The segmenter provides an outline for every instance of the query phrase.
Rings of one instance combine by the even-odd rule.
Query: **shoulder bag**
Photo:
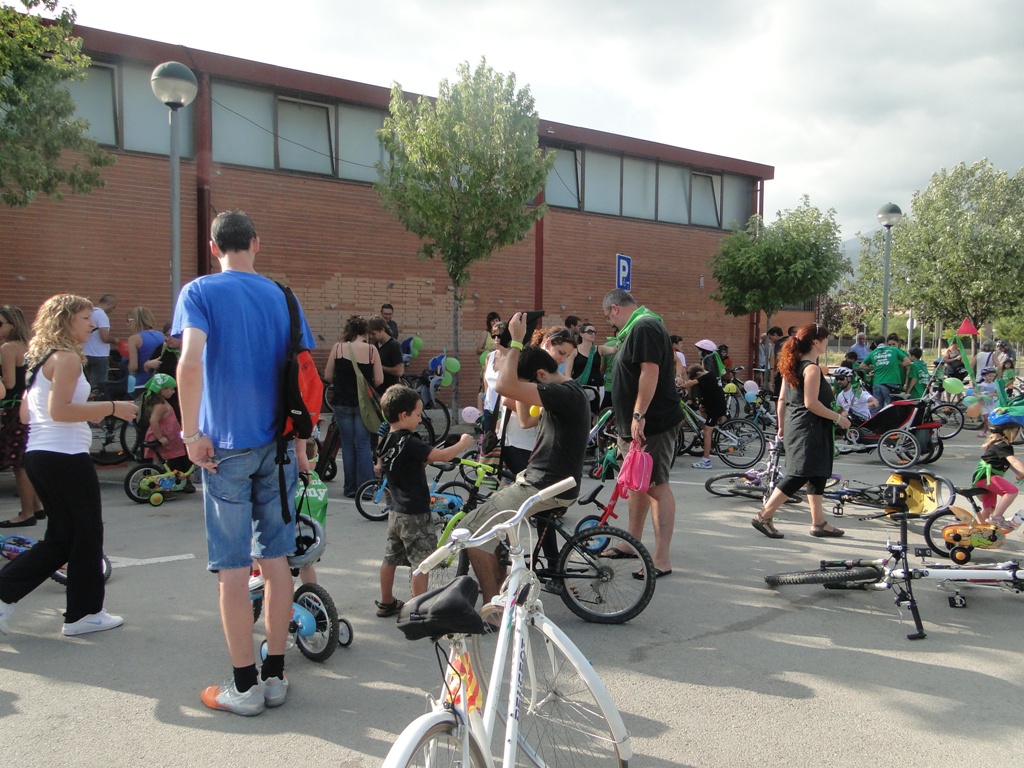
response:
[[[384,420],[377,393],[367,381],[355,358],[352,346],[349,341],[348,345],[350,360],[354,370],[356,379],[356,386],[360,415],[364,426],[371,435],[377,433]]]

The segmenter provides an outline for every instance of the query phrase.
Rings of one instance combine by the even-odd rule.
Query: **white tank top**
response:
[[[26,451],[48,451],[66,454],[88,453],[92,443],[91,430],[87,422],[60,422],[52,420],[48,408],[48,399],[53,384],[40,369],[34,378],[34,382],[27,394],[30,417],[30,431]],[[90,392],[90,386],[83,373],[79,373],[72,399],[72,403],[86,403]]]

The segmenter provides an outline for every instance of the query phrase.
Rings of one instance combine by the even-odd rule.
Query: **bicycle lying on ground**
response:
[[[723,497],[736,496],[757,500],[764,506],[783,475],[779,463],[781,444],[777,437],[767,438],[768,456],[763,467],[717,474],[705,481],[705,489],[714,495]],[[786,503],[799,503],[803,497],[799,494],[795,494]]]
[[[33,547],[37,541],[27,537],[18,535],[0,536],[0,556],[10,562]],[[49,577],[61,585],[67,586],[67,565],[65,564]],[[104,555],[102,559],[102,571],[104,582],[110,579],[112,571],[111,561]]]
[[[959,592],[964,585],[997,588],[1015,593],[1024,592],[1024,568],[1016,561],[987,565],[961,566],[948,563],[924,562],[933,552],[926,548],[915,549],[914,554],[922,560],[921,567],[912,568],[909,559],[906,486],[902,484],[886,485],[886,511],[859,519],[866,520],[886,517],[899,523],[899,542],[887,542],[888,557],[874,560],[821,560],[817,570],[770,575],[765,577],[765,582],[772,587],[788,585],[819,584],[830,589],[893,590],[896,605],[909,608],[916,630],[906,636],[913,641],[926,636],[912,588],[912,581],[927,579],[938,581],[940,589],[955,591],[949,599],[950,607],[966,607],[966,600]]]
[[[503,730],[501,765],[627,766],[632,753],[629,734],[611,698],[591,663],[543,611],[537,577],[528,567],[520,538],[524,518],[533,505],[576,486],[570,477],[528,498],[510,520],[492,525],[493,519],[475,537],[463,528],[418,567],[424,573],[450,555],[469,547],[477,547],[507,536],[512,567],[499,595],[478,614],[475,608],[478,587],[469,577],[461,577],[443,588],[412,599],[399,613],[398,625],[408,639],[433,638],[441,658],[440,638],[446,639],[448,650],[440,695],[430,703],[432,710],[413,721],[401,732],[384,761],[383,768],[405,768],[409,766],[454,766],[482,768],[496,764],[491,748],[499,731]],[[500,621],[488,679],[478,678],[478,668],[482,673],[491,648],[482,649],[476,637],[488,630],[490,617]]]

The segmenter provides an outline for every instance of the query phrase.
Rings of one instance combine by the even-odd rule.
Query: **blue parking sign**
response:
[[[627,291],[631,290],[631,258],[623,254],[616,254],[616,288]]]

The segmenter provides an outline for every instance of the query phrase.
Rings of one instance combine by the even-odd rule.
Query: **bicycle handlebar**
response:
[[[420,563],[413,573],[415,575],[427,573],[458,549],[479,547],[498,536],[501,532],[509,530],[519,524],[525,517],[530,508],[540,501],[549,499],[575,487],[577,483],[574,478],[568,477],[539,491],[527,499],[523,503],[511,518],[505,522],[496,524],[486,531],[473,536],[455,535],[467,529],[458,529],[452,532],[452,539],[437,549]]]

